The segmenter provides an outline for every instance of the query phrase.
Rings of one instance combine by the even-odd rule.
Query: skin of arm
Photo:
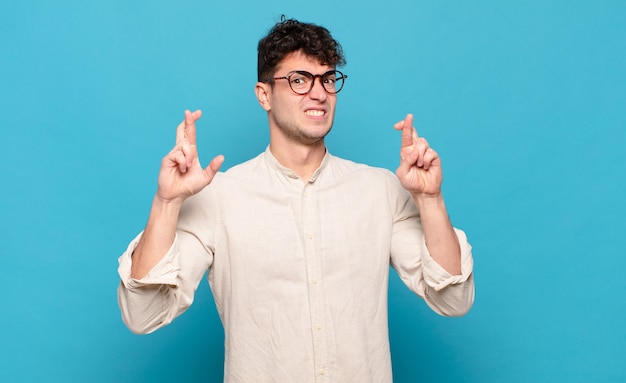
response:
[[[395,124],[394,129],[402,131],[401,148],[400,153],[401,159],[396,174],[404,188],[409,191],[415,204],[419,208],[426,245],[432,258],[442,267],[452,275],[461,275],[461,254],[458,240],[448,216],[441,190],[442,178],[441,161],[437,152],[432,149],[423,137],[419,137],[416,130],[413,126],[413,116],[409,113],[404,120]]]
[[[179,213],[185,199],[197,193],[210,183],[224,161],[224,157],[220,154],[214,158],[206,168],[202,168],[198,156],[196,141],[196,121],[203,115],[199,109],[194,112],[186,110],[184,120],[177,128],[175,146],[162,160],[158,178],[158,188],[152,204],[150,215],[143,234],[132,256],[131,277],[137,279],[141,279],[161,260],[173,243],[175,236]]]

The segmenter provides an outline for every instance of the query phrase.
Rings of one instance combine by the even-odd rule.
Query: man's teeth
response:
[[[322,116],[326,113],[325,112],[321,110],[309,110],[305,111],[305,113],[306,115],[313,116],[317,117]]]

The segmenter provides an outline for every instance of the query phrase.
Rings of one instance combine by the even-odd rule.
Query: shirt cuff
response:
[[[178,286],[177,278],[180,268],[178,264],[178,255],[179,251],[177,234],[172,244],[162,259],[141,279],[131,278],[132,255],[138,244],[143,232],[141,232],[132,240],[127,249],[118,259],[119,264],[118,269],[118,273],[124,286],[128,289],[132,289],[139,288],[150,285],[163,285]]]
[[[453,228],[459,241],[461,253],[461,275],[453,275],[448,272],[435,261],[430,254],[424,242],[423,247],[424,255],[423,262],[424,266],[423,271],[423,276],[426,284],[436,291],[439,291],[450,285],[463,283],[469,278],[473,270],[473,261],[471,251],[471,246],[468,242],[465,234],[462,230]]]

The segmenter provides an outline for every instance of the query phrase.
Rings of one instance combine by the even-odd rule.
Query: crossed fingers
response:
[[[176,134],[176,144],[168,156],[168,159],[171,163],[176,165],[181,173],[186,173],[187,171],[197,159],[196,136],[196,129],[195,122],[201,117],[202,113],[199,109],[193,113],[186,109],[184,121],[177,127]]]
[[[429,145],[425,138],[418,136],[416,129],[413,126],[413,114],[408,114],[403,121],[397,122],[394,126],[395,130],[402,130],[401,149],[401,160],[402,164],[405,169],[414,166],[427,170],[438,157],[438,154]]]

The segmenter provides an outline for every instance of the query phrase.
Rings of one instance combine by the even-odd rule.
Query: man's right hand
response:
[[[186,198],[199,192],[210,183],[224,161],[224,157],[220,154],[214,158],[207,167],[203,169],[199,161],[196,143],[196,122],[203,113],[199,110],[192,112],[186,109],[184,121],[177,127],[176,138],[176,146],[163,158],[158,179],[158,188],[156,196],[162,203],[182,203]]]
[[[174,241],[179,213],[183,202],[186,198],[199,192],[210,183],[224,161],[224,157],[220,155],[215,157],[205,170],[201,167],[197,152],[196,141],[196,128],[195,123],[201,116],[201,111],[190,112],[186,109],[184,121],[177,128],[177,141],[173,149],[163,158],[158,180],[158,190],[153,202],[147,225],[132,255],[131,278],[141,279],[161,260]]]

